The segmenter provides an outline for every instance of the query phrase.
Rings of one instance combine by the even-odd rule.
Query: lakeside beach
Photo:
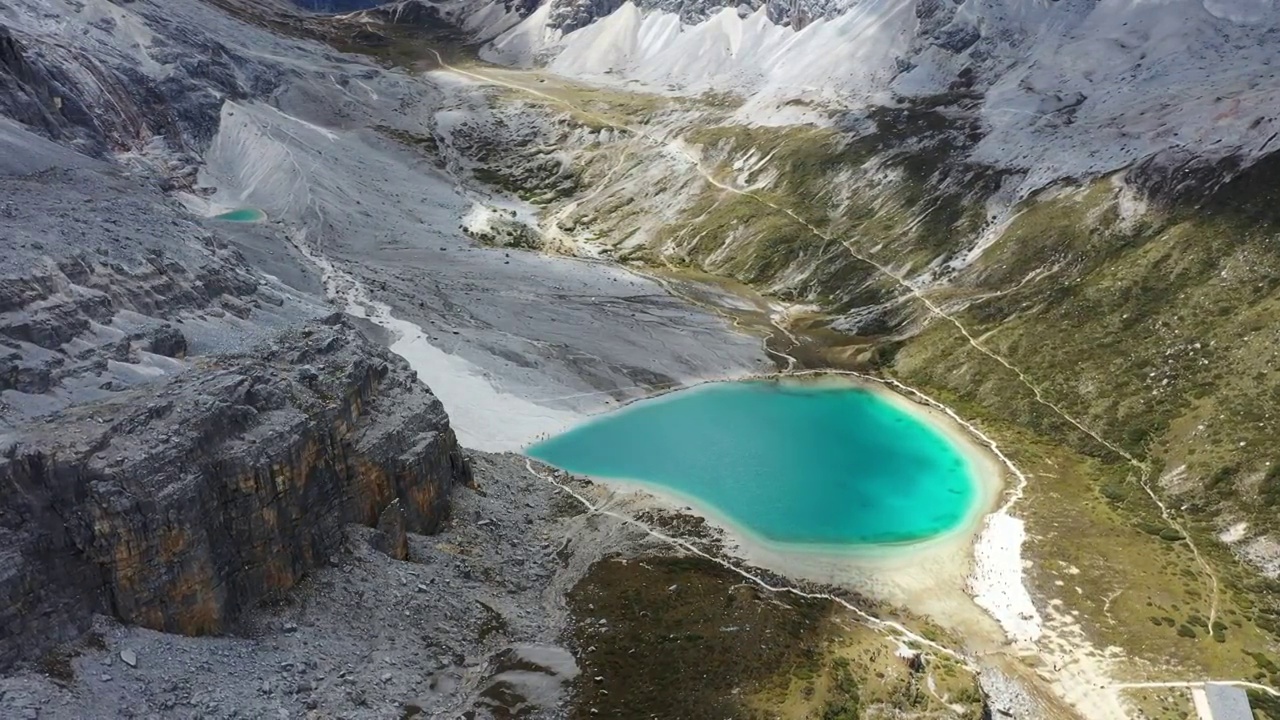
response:
[[[963,633],[979,651],[992,648],[1005,641],[998,625],[968,594],[975,547],[988,515],[996,510],[1004,493],[1006,473],[998,457],[947,414],[892,390],[879,383],[837,375],[821,375],[801,378],[789,377],[751,380],[807,388],[854,389],[873,393],[876,399],[909,416],[943,439],[962,458],[974,490],[961,519],[933,536],[901,542],[847,543],[781,542],[767,537],[707,499],[662,483],[639,478],[587,474],[592,480],[613,493],[609,505],[627,505],[632,515],[650,506],[691,511],[722,532],[729,553],[749,563],[792,578],[848,587],[887,604],[904,606],[912,612],[931,617],[942,626]],[[687,388],[636,401],[618,412],[628,412],[647,403],[672,400]],[[607,413],[587,422],[599,422]]]

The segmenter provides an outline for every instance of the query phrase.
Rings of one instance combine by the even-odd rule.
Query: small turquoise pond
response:
[[[881,395],[858,387],[749,381],[708,384],[636,403],[527,448],[527,455],[572,473],[644,483],[700,502],[759,537],[771,542],[829,546],[869,545],[918,541],[955,529],[969,518],[979,499],[977,470],[947,436]]]
[[[261,210],[250,208],[242,208],[217,215],[212,219],[234,222],[247,222],[245,223],[259,222],[266,219],[266,215]]]

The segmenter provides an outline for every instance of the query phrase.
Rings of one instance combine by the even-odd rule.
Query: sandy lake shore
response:
[[[860,387],[874,394],[921,421],[946,438],[970,466],[976,492],[973,505],[963,521],[943,535],[918,542],[881,545],[853,546],[780,543],[761,536],[704,500],[656,484],[627,478],[592,478],[620,495],[616,501],[652,502],[661,507],[692,511],[723,532],[731,554],[749,563],[789,577],[848,587],[884,602],[922,614],[967,638],[979,652],[1003,643],[1004,636],[996,622],[969,597],[971,571],[974,564],[974,547],[989,515],[998,508],[1004,492],[1007,473],[999,459],[973,435],[944,412],[892,390],[879,383],[832,375],[800,378],[779,378],[777,382]],[[652,402],[665,393],[639,402]]]

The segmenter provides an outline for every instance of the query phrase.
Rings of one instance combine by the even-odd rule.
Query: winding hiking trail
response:
[[[955,660],[971,671],[978,670],[970,658],[912,631],[899,623],[875,617],[843,598],[833,594],[808,592],[786,585],[772,585],[762,578],[737,566],[718,556],[705,552],[686,540],[664,533],[633,517],[612,511],[596,504],[558,480],[551,474],[539,472],[532,464],[532,460],[526,459],[526,467],[530,473],[550,483],[575,499],[592,514],[604,515],[639,528],[652,537],[728,569],[753,584],[769,592],[790,594],[798,597],[832,601],[852,612],[865,624],[887,634],[900,646],[907,647],[910,642]]]
[[[743,320],[713,303],[705,302],[686,293],[665,277],[632,267],[630,270],[657,283],[673,296],[678,297],[693,305],[707,309],[728,322],[737,330],[748,335],[755,334],[752,327],[741,321]],[[773,347],[769,342],[780,333],[785,336],[791,344],[792,350],[799,345],[799,340],[770,314],[769,323],[774,330],[761,338],[761,349],[766,356],[770,356],[783,363],[782,374],[792,373],[800,362],[797,358],[785,351]],[[678,270],[668,263],[667,268],[673,271]]]
[[[1206,682],[1147,682],[1143,683],[1121,683],[1114,686],[1121,689],[1147,689],[1170,688],[1193,688],[1203,686]],[[1214,684],[1232,686],[1256,690],[1280,698],[1280,692],[1268,686],[1246,681],[1212,681]]]
[[[995,361],[1014,374],[1020,383],[1031,391],[1036,402],[1044,406],[1133,467],[1137,473],[1139,483],[1159,509],[1164,520],[1184,536],[1188,547],[1207,579],[1210,600],[1208,613],[1210,627],[1216,621],[1219,605],[1219,580],[1211,566],[1204,558],[1192,537],[1150,486],[1151,467],[1108,440],[1047,398],[1042,389],[1020,369],[981,342],[953,315],[945,311],[910,281],[887,266],[856,250],[849,241],[831,236],[803,218],[799,214],[752,191],[742,189],[721,180],[703,164],[701,157],[680,140],[670,140],[653,135],[643,128],[629,125],[576,105],[560,97],[509,81],[452,66],[433,48],[427,48],[435,57],[441,69],[488,84],[496,85],[540,98],[561,106],[613,128],[626,131],[683,157],[710,184],[719,189],[750,199],[787,216],[817,238],[842,244],[854,258],[870,266],[883,276],[891,280],[924,305],[932,315],[953,325],[974,349]],[[620,163],[610,173],[610,177],[621,167]]]
[[[750,190],[740,188],[719,179],[713,169],[706,167],[698,152],[683,142],[657,136],[642,127],[636,127],[579,106],[561,97],[497,77],[452,66],[434,48],[426,48],[436,59],[439,69],[485,84],[501,87],[538,98],[649,142],[663,151],[682,158],[709,184],[723,191],[747,198],[788,217],[820,240],[839,243],[856,259],[891,281],[924,306],[932,317],[951,323],[973,349],[1001,365],[1029,390],[1036,401],[1132,467],[1142,488],[1158,508],[1166,523],[1181,533],[1205,579],[1209,596],[1208,612],[1210,628],[1217,619],[1220,593],[1219,578],[1181,522],[1151,487],[1152,468],[1075,417],[1045,395],[1043,389],[1018,367],[975,337],[959,319],[936,303],[911,281],[888,266],[860,252],[848,241],[828,234],[789,208],[780,205]],[[787,362],[782,375],[811,374],[823,372],[853,375],[890,385],[944,412],[988,446],[1017,480],[997,513],[1010,513],[1014,505],[1021,500],[1028,479],[992,440],[949,408],[924,394],[891,378],[879,378],[846,371],[794,371],[798,361],[794,356],[768,348],[766,339],[766,352]],[[556,481],[534,472],[572,495],[592,512],[600,512],[643,527],[650,534],[728,567],[767,590],[813,597],[794,588],[774,587],[718,558],[710,557],[680,539],[667,536],[628,517],[595,507],[589,501]],[[1183,687],[1186,683],[1154,684],[1111,684],[1098,686],[1099,691],[1144,687]],[[798,339],[772,317],[771,325],[797,345]],[[928,647],[953,657],[964,658],[961,654],[930,642]],[[610,179],[623,168],[626,153],[607,175]],[[886,622],[872,618],[850,606],[859,615],[883,628]],[[916,636],[895,623],[887,623],[896,630],[915,640]],[[1274,689],[1258,685],[1257,689],[1280,696]],[[1035,273],[1022,281],[1019,286],[1038,278]],[[735,326],[741,326],[737,318],[730,318]],[[601,192],[604,183],[591,194]],[[967,667],[972,667],[970,661],[963,659]],[[847,606],[845,601],[830,597]]]

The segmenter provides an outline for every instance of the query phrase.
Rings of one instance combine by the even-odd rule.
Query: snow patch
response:
[[[1246,521],[1241,521],[1232,525],[1218,534],[1218,539],[1222,542],[1228,545],[1238,543],[1246,538],[1249,527],[1249,523]]]
[[[1238,553],[1266,576],[1272,578],[1280,578],[1280,542],[1269,536],[1263,535],[1252,539],[1238,546]]]
[[[1001,509],[987,517],[974,546],[974,564],[969,580],[969,591],[976,603],[994,617],[1010,638],[1016,642],[1033,643],[1040,638],[1042,631],[1042,619],[1023,581],[1024,562],[1021,551],[1026,538],[1024,521],[1011,515],[1007,510]]]

